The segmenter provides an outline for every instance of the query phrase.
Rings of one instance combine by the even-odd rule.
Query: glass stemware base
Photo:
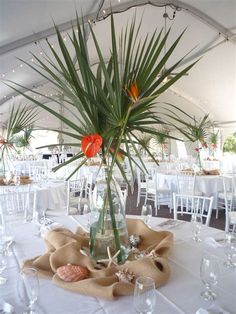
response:
[[[211,301],[215,300],[217,295],[213,291],[209,290],[207,290],[200,293],[202,294],[200,294],[203,298],[203,299],[207,301]]]
[[[7,281],[7,278],[3,277],[0,276],[0,285],[4,285]]]
[[[227,268],[236,268],[236,262],[232,262],[234,261],[228,259],[226,262],[225,261],[223,265]]]
[[[202,240],[196,235],[195,234],[192,238],[192,240],[199,243],[200,242],[202,242]]]

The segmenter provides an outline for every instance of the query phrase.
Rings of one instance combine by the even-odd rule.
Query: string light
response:
[[[103,0],[102,4],[99,9],[98,12],[97,16],[93,20],[89,19],[88,20],[89,23],[93,23],[95,24],[97,20],[98,21],[103,20],[109,17],[112,13],[112,12],[107,13],[107,12],[104,8],[103,11],[102,8],[103,6],[104,2]],[[160,7],[164,7],[168,6],[172,8],[174,10],[173,17],[171,18],[168,16],[169,19],[172,19],[176,16],[176,11],[180,11],[182,9],[181,8],[171,4],[165,5],[167,4],[159,5],[150,2],[149,4],[153,6]],[[16,73],[17,69],[19,68],[23,68],[24,66],[21,62],[19,65],[14,67],[14,69],[5,72],[1,74],[0,73],[0,77],[5,78],[8,74],[12,73]],[[114,14],[118,13],[122,13],[128,10],[133,7],[136,7],[143,6],[143,4],[136,4],[138,5],[133,5],[126,8],[125,9],[114,12],[113,11]],[[28,58],[30,59],[25,59],[25,63],[30,62],[34,63],[34,59],[32,58]],[[11,96],[6,96],[6,94],[3,98],[7,100],[11,98]],[[69,35],[68,34],[64,35],[63,40],[65,41],[68,39],[65,37]],[[39,55],[43,56],[43,51],[39,51]],[[103,15],[99,17],[99,12],[101,12],[101,10],[102,10]],[[54,49],[54,45],[50,43],[51,48]],[[76,27],[75,31],[78,33],[79,31]],[[54,96],[58,96],[58,94],[53,95],[50,97]],[[119,4],[122,0],[118,0]],[[45,93],[45,97],[48,97],[47,93],[46,95]],[[39,97],[42,98],[41,94]]]

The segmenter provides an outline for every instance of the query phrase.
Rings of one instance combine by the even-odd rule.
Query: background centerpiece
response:
[[[105,234],[105,227],[109,226],[112,231],[113,242],[112,253],[117,253],[119,262],[124,261],[127,256],[128,241],[125,220],[121,223],[121,219],[124,215],[121,204],[115,194],[119,193],[119,188],[113,180],[112,175],[114,168],[118,168],[125,180],[129,183],[125,173],[120,155],[126,156],[132,175],[134,175],[134,164],[147,172],[146,168],[137,148],[138,143],[155,162],[155,159],[148,147],[143,144],[139,137],[140,133],[154,135],[159,133],[157,126],[165,124],[155,111],[156,104],[154,100],[193,67],[194,63],[188,66],[169,80],[165,80],[174,69],[182,62],[182,58],[167,70],[166,63],[181,39],[183,32],[166,51],[166,43],[170,30],[163,34],[162,30],[148,35],[144,38],[140,38],[139,34],[141,23],[137,23],[135,17],[117,38],[113,15],[111,15],[111,45],[110,56],[107,63],[103,55],[90,22],[88,25],[98,57],[98,63],[96,71],[92,70],[87,43],[87,36],[85,22],[81,26],[77,20],[77,31],[73,29],[70,39],[74,52],[74,59],[71,55],[57,26],[56,30],[60,51],[56,52],[52,45],[48,44],[53,57],[46,57],[42,60],[35,55],[32,56],[38,64],[25,63],[49,81],[63,96],[63,100],[47,97],[50,100],[64,107],[64,115],[59,113],[48,105],[38,101],[27,94],[23,94],[28,99],[62,121],[69,130],[62,130],[58,131],[73,139],[68,143],[63,143],[64,146],[76,146],[80,148],[78,153],[65,163],[54,168],[54,171],[78,159],[80,162],[68,179],[86,163],[87,159],[99,154],[100,158],[100,168],[105,168],[103,172],[103,192],[99,206],[95,204],[92,209],[97,209],[97,222],[92,225],[90,245],[91,254],[96,258],[94,248],[97,236]],[[14,83],[16,87],[11,87],[20,92],[17,88],[23,86]],[[140,162],[130,153],[134,151]],[[101,254],[101,247],[98,254],[107,255],[106,250]],[[68,113],[73,119],[67,118]],[[41,95],[33,90],[34,94]],[[58,145],[52,142],[52,146]]]

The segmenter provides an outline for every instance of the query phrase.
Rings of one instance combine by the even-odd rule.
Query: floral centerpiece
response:
[[[202,170],[201,157],[201,150],[205,148],[208,148],[207,140],[208,134],[208,130],[212,125],[212,123],[209,118],[209,114],[205,114],[203,117],[199,118],[190,115],[181,109],[174,107],[180,111],[182,115],[182,117],[175,115],[167,113],[167,115],[172,121],[169,121],[169,124],[173,126],[181,132],[190,142],[194,143],[195,147],[194,149],[196,152],[196,163],[199,168],[200,172]],[[173,121],[179,123],[177,124],[179,125],[174,124]]]
[[[140,38],[140,32],[141,22],[137,26],[136,18],[122,31],[118,42],[113,15],[111,15],[111,51],[109,61],[105,61],[100,46],[90,23],[88,23],[89,28],[98,59],[97,67],[92,69],[87,42],[87,35],[84,22],[81,27],[78,20],[77,30],[73,29],[70,38],[74,51],[73,56],[67,47],[62,35],[56,26],[56,32],[60,49],[58,53],[47,40],[52,57],[45,56],[43,60],[33,55],[35,61],[34,65],[25,62],[30,67],[49,81],[58,91],[64,95],[63,100],[49,97],[45,97],[63,107],[64,115],[59,113],[48,105],[37,100],[26,93],[25,97],[63,122],[68,130],[55,130],[70,137],[72,141],[63,145],[78,147],[80,151],[63,164],[53,169],[55,170],[76,160],[80,160],[79,166],[68,176],[68,180],[90,158],[99,153],[101,160],[100,165],[106,167],[105,176],[106,192],[98,214],[98,223],[91,233],[91,243],[93,244],[96,236],[105,225],[105,220],[108,212],[114,235],[115,252],[118,252],[118,262],[124,261],[120,235],[113,201],[114,197],[111,187],[113,168],[117,166],[124,178],[128,182],[122,163],[118,157],[122,154],[127,158],[132,173],[134,173],[134,164],[146,171],[146,167],[136,147],[136,143],[145,149],[150,157],[155,161],[154,157],[148,148],[139,139],[138,133],[154,135],[159,133],[156,126],[164,123],[154,110],[156,106],[155,99],[191,69],[195,62],[186,67],[166,83],[165,78],[181,63],[183,57],[168,69],[166,69],[166,64],[180,40],[184,32],[180,34],[167,51],[165,49],[170,30],[165,34],[156,31],[150,36],[146,36],[145,39]],[[11,87],[19,92],[21,85],[11,82]],[[131,154],[131,148],[140,160],[139,164]],[[32,89],[32,93],[40,94]]]
[[[168,148],[168,144],[167,141],[169,137],[169,130],[167,129],[160,129],[158,133],[156,134],[154,138],[156,142],[160,147],[161,153],[161,160],[163,161],[165,156],[165,152]]]
[[[219,130],[211,133],[210,133],[209,137],[210,147],[211,152],[213,157],[215,157],[215,151],[217,150],[218,138],[219,134]]]
[[[9,116],[6,124],[0,137],[0,168],[3,177],[5,175],[5,171],[11,168],[9,164],[11,160],[13,155],[18,154],[18,147],[24,148],[29,146],[29,141],[32,135],[33,126],[37,118],[37,111],[35,108],[33,109],[26,106],[20,107],[22,106],[15,107],[13,105],[9,112]]]

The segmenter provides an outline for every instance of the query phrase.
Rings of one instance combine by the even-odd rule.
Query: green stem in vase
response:
[[[111,191],[110,187],[110,183],[108,180],[107,183],[108,196],[109,202],[110,212],[112,227],[114,235],[116,251],[120,251],[120,252],[117,257],[118,264],[119,263],[121,263],[123,259],[122,256],[120,240],[120,237],[118,229],[117,230],[116,220],[113,207]]]

